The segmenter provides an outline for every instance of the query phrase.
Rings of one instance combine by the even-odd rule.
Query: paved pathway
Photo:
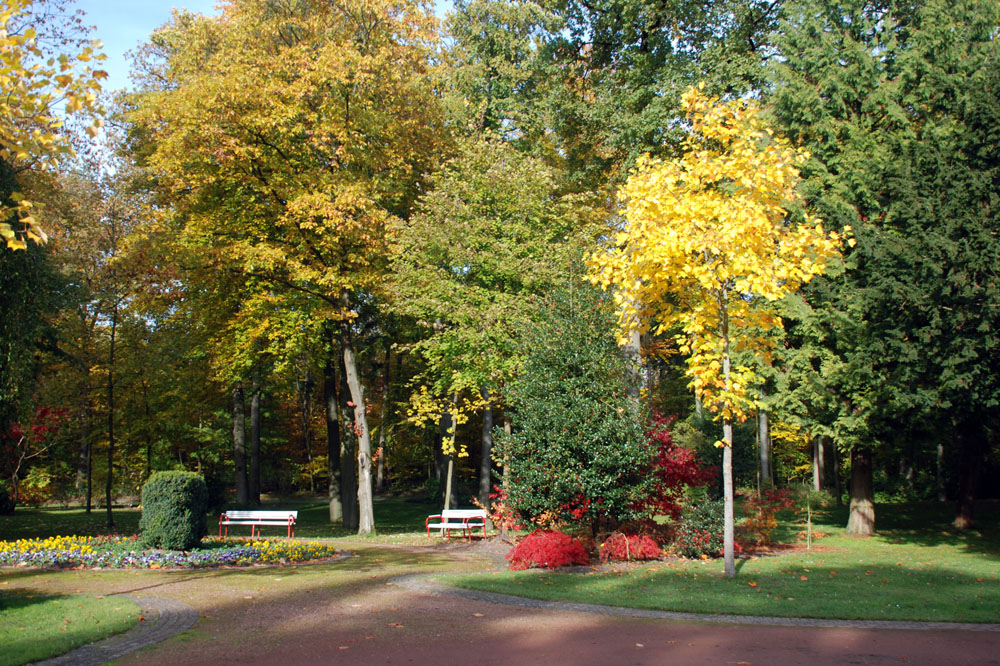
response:
[[[668,620],[676,622],[690,622],[735,625],[753,625],[795,627],[959,631],[988,632],[1000,632],[1000,624],[897,621],[844,620],[788,617],[771,617],[694,613],[641,609],[572,602],[538,600],[511,595],[458,588],[435,582],[430,574],[412,574],[394,578],[391,582],[402,587],[427,594],[445,594],[463,598],[526,608],[534,608],[558,611],[587,613],[610,616]]]
[[[169,598],[127,594],[122,596],[132,599],[139,605],[143,620],[126,632],[76,649],[61,656],[37,663],[37,666],[98,666],[144,647],[160,642],[185,631],[192,627],[198,619],[198,613],[189,605]]]

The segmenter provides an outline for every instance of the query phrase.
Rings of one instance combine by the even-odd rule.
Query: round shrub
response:
[[[148,546],[176,550],[188,550],[197,546],[207,533],[206,514],[208,507],[208,493],[204,479],[195,473],[180,471],[155,472],[142,488],[142,516],[139,525],[143,543]]]
[[[506,556],[510,563],[509,567],[513,570],[521,570],[531,568],[546,568],[553,569],[564,566],[589,564],[588,554],[579,540],[562,532],[538,529],[527,536]]]
[[[601,562],[612,561],[652,560],[660,558],[661,548],[653,538],[647,535],[628,534],[617,532],[607,538],[601,546],[600,555]]]
[[[10,486],[6,481],[0,480],[0,515],[12,515],[15,510],[16,501]]]

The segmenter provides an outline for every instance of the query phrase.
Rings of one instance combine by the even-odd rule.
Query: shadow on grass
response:
[[[1000,560],[1000,500],[980,500],[976,507],[976,529],[958,530],[952,524],[954,517],[954,504],[934,502],[876,505],[876,533],[896,544],[909,544],[927,547],[944,546],[958,547],[969,553],[980,554]],[[830,527],[843,528],[848,523],[848,507],[819,510],[814,516],[814,526],[819,529]]]

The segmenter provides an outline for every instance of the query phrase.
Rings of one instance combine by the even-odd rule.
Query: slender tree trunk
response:
[[[826,455],[828,474],[836,499],[836,504],[838,507],[843,505],[842,494],[842,490],[839,465],[839,454],[830,437],[823,437],[824,446],[827,453]]]
[[[759,455],[760,463],[761,485],[767,487],[773,486],[774,482],[773,473],[771,462],[771,446],[767,411],[762,407],[759,411]],[[762,402],[768,396],[763,388],[760,393],[760,398]]]
[[[733,431],[731,419],[727,418],[723,421],[724,446],[723,451],[724,528],[724,575],[731,578],[735,576],[734,492],[733,487],[732,449],[733,443]],[[731,388],[731,372],[728,309],[728,292],[724,287],[719,294],[720,318],[720,333],[723,343],[723,368],[725,387],[728,392]]]
[[[258,506],[261,501],[260,476],[261,419],[261,384],[259,368],[255,368],[253,372],[250,414],[250,437],[248,483],[248,493],[250,501]]]
[[[142,386],[145,423],[144,426],[146,457],[146,467],[144,477],[145,481],[149,479],[152,473],[152,430],[151,432],[152,422],[148,394],[148,386],[144,380]]]
[[[856,447],[851,450],[850,508],[850,514],[846,531],[848,535],[867,537],[874,535],[875,513],[872,478],[872,450],[867,448]]]
[[[823,489],[823,476],[824,470],[823,451],[820,437],[813,437],[812,442],[813,482],[813,488],[817,493]]]
[[[90,428],[90,420],[91,412],[89,392],[89,387],[85,387],[81,398],[80,415],[80,440],[76,480],[76,489],[79,497],[85,494],[86,498],[86,512],[90,514],[90,466],[91,458],[90,449],[91,445]]]
[[[381,400],[379,430],[379,438],[377,450],[377,464],[375,488],[377,493],[383,493],[385,485],[385,462],[387,451],[388,412],[390,377],[390,350],[387,345],[385,350],[383,383],[381,390]]]
[[[449,478],[449,469],[450,457],[444,452],[452,425],[452,414],[448,411],[440,415],[438,433],[435,439],[434,461],[435,473],[438,479],[437,503],[444,508],[450,508],[447,502],[447,489]]]
[[[372,534],[375,530],[372,499],[371,448],[370,433],[367,420],[363,390],[358,372],[356,359],[350,332],[349,323],[345,321],[341,325],[341,346],[343,351],[345,372],[354,407],[355,423],[358,445],[357,457],[358,471],[358,494],[359,516],[358,535]],[[346,291],[342,296],[345,311],[348,310],[348,297]]]
[[[245,402],[243,384],[239,381],[232,387],[232,408],[234,463],[234,472],[236,492],[236,501],[238,505],[245,506],[249,502],[246,466],[245,415]]]
[[[639,331],[635,330],[630,333],[629,341],[622,349],[628,371],[628,383],[627,390],[628,394],[637,404],[640,398],[643,377],[643,373],[641,353],[641,337]]]
[[[938,501],[943,503],[947,501],[947,496],[944,471],[944,443],[939,441],[936,448],[936,484]]]
[[[450,452],[447,456],[447,472],[445,485],[444,508],[457,508],[457,499],[453,492],[456,471],[457,447],[457,417],[455,413],[457,406],[458,394],[453,394],[451,401],[452,412],[450,416],[450,422],[451,426],[448,432],[445,436]]]
[[[483,414],[483,420],[481,440],[481,454],[479,476],[479,485],[478,500],[482,506],[489,508],[489,498],[492,482],[491,478],[492,462],[491,458],[492,444],[493,414],[490,391],[484,387],[481,391],[481,395],[485,403]]]
[[[307,366],[304,372],[304,379],[299,382],[300,424],[302,432],[302,445],[308,465],[309,472],[308,479],[310,493],[315,492],[315,481],[312,470],[313,459],[312,446],[311,411],[313,382],[311,372]]]
[[[350,391],[348,387],[343,355],[339,361],[340,389],[338,407],[340,411],[339,423],[343,424],[341,440],[341,454],[340,458],[341,472],[341,500],[343,508],[343,528],[355,531],[359,528],[359,511],[357,477],[356,452],[357,439],[354,435],[356,428],[351,416],[353,412],[350,407]]]
[[[986,434],[981,427],[975,424],[966,423],[960,425],[958,429],[960,451],[959,470],[959,492],[955,518],[953,523],[956,528],[964,530],[974,527],[974,512],[979,483],[989,446]]]
[[[112,507],[113,468],[115,444],[114,422],[115,402],[114,393],[115,365],[115,353],[116,337],[119,309],[119,304],[116,298],[112,313],[108,362],[107,402],[108,406],[108,439],[107,462],[107,474],[105,491],[106,511],[106,523],[109,531],[114,530],[114,523]]]
[[[343,521],[343,507],[340,497],[341,470],[339,462],[341,453],[341,443],[339,413],[338,381],[336,369],[337,365],[332,359],[328,359],[324,367],[324,381],[323,385],[327,441],[329,518],[331,523]]]

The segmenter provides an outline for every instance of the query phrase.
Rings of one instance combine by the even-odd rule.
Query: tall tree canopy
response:
[[[384,272],[390,222],[407,211],[424,174],[431,170],[442,133],[429,70],[436,38],[435,20],[423,4],[384,2],[281,2],[238,0],[225,5],[218,20],[180,14],[155,36],[140,78],[146,87],[133,100],[128,118],[133,123],[136,149],[145,153],[144,166],[174,208],[172,234],[207,251],[205,259],[256,284],[243,306],[247,311],[270,310],[276,297],[309,296],[313,322],[329,321],[338,328],[337,343],[344,355],[359,436],[361,532],[372,531],[369,438],[362,385],[354,358],[351,324],[361,300],[380,288]]]

